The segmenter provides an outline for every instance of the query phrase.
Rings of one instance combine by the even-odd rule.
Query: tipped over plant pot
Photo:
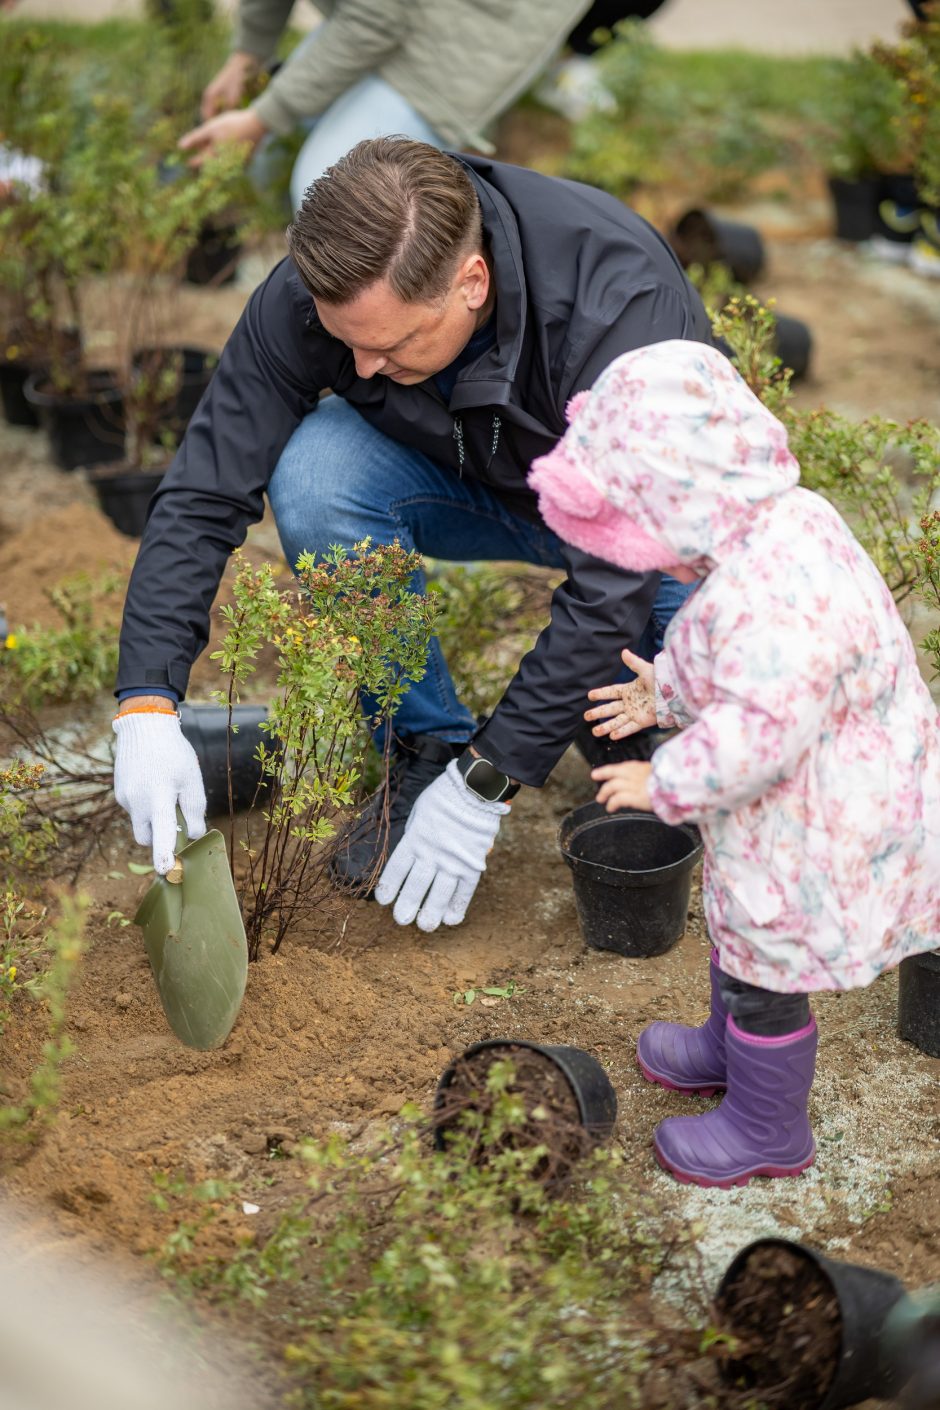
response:
[[[684,268],[694,265],[707,267],[717,263],[725,266],[739,283],[746,284],[757,278],[764,268],[765,252],[762,237],[757,229],[749,225],[722,219],[703,209],[693,208],[684,213],[676,222],[669,235],[669,242]]]
[[[770,1238],[756,1241],[738,1253],[723,1276],[715,1301],[719,1330],[731,1339],[719,1368],[726,1384],[752,1392],[756,1401],[773,1410],[841,1410],[870,1398],[888,1399],[899,1391],[906,1373],[899,1358],[885,1352],[880,1341],[890,1312],[907,1296],[902,1282],[887,1272],[829,1259],[809,1247],[782,1239]]]
[[[611,1133],[617,1114],[617,1098],[609,1078],[597,1058],[577,1048],[504,1038],[477,1042],[446,1068],[438,1084],[432,1120],[438,1150],[459,1149],[471,1161],[483,1164],[505,1150],[522,1151],[545,1147],[532,1172],[548,1188],[565,1182],[577,1162]]]
[[[930,1057],[940,1058],[940,949],[905,958],[899,966],[898,1034],[902,1039],[912,1043]]]
[[[266,707],[243,704],[232,706],[232,722],[237,732],[230,732],[227,709],[214,703],[204,704],[183,703],[180,707],[181,731],[192,745],[197,755],[206,791],[208,816],[218,816],[229,811],[229,754],[231,758],[232,799],[234,811],[251,807],[263,779],[262,767],[257,757],[258,744],[263,743],[270,749],[273,743],[261,727],[268,714]]]
[[[610,814],[595,801],[572,811],[562,821],[558,837],[562,855],[572,872],[576,906],[582,934],[588,946],[632,957],[649,957],[665,953],[682,938],[687,924],[693,870],[703,854],[699,831],[689,823],[671,827],[649,812],[623,810]]]

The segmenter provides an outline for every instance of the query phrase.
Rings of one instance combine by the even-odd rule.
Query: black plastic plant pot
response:
[[[721,1376],[730,1385],[751,1390],[758,1402],[766,1395],[791,1410],[841,1410],[869,1399],[889,1399],[898,1393],[908,1373],[901,1357],[884,1349],[882,1334],[892,1310],[907,1296],[903,1284],[894,1276],[880,1270],[833,1260],[804,1245],[770,1237],[753,1242],[736,1255],[723,1276],[716,1297],[719,1327],[737,1340],[736,1352],[721,1364]]]
[[[221,287],[234,281],[242,248],[238,236],[238,226],[232,224],[223,226],[204,226],[195,245],[187,257],[184,275],[186,282],[201,286]]]
[[[269,736],[259,727],[267,718],[266,707],[243,704],[232,707],[232,722],[238,733],[229,733],[228,709],[214,703],[204,704],[181,703],[180,710],[182,732],[193,746],[199,761],[207,796],[207,813],[211,818],[229,811],[228,778],[228,742],[231,741],[232,790],[234,810],[251,807],[262,780],[262,768],[256,756],[258,745],[262,742],[271,747]]]
[[[39,421],[36,409],[26,400],[24,389],[26,381],[37,369],[27,363],[14,360],[2,360],[0,364],[0,402],[5,420],[9,425],[33,428],[38,428]]]
[[[87,471],[87,477],[96,494],[101,509],[121,533],[133,538],[140,538],[143,533],[153,496],[163,477],[164,471],[147,471],[135,469],[114,473],[105,468],[96,468]]]
[[[929,1056],[940,1059],[940,950],[907,957],[899,967],[898,1033],[902,1039],[912,1043]]]
[[[594,801],[575,809],[563,819],[559,834],[560,851],[572,872],[576,907],[583,936],[590,948],[613,951],[627,957],[646,958],[663,954],[676,944],[686,929],[691,891],[692,873],[703,852],[698,830],[693,825],[670,826],[648,812],[625,810],[610,814]]]
[[[849,242],[858,243],[869,239],[874,232],[881,189],[881,179],[878,175],[854,180],[831,177],[828,183],[834,206],[836,238]]]
[[[160,429],[168,429],[179,439],[185,431],[213,375],[218,359],[216,354],[201,348],[180,346],[143,348],[134,351],[131,360],[133,369],[151,378],[157,377],[170,359],[180,358],[178,390],[170,403],[160,412]]]
[[[460,1066],[481,1054],[492,1054],[495,1061],[502,1053],[511,1060],[514,1051],[531,1052],[548,1061],[559,1073],[576,1104],[579,1124],[586,1138],[586,1145],[598,1144],[610,1135],[617,1118],[617,1096],[606,1071],[596,1058],[585,1050],[563,1045],[544,1045],[525,1040],[505,1037],[476,1042],[446,1068],[440,1079],[435,1096],[435,1145],[439,1151],[446,1148],[459,1122],[459,1111],[449,1112],[448,1107]]]
[[[724,264],[739,283],[748,284],[760,274],[765,265],[765,247],[759,231],[750,225],[722,219],[703,209],[693,208],[681,216],[674,226],[670,236],[670,242],[684,267],[696,264],[706,266],[716,263]]]
[[[56,392],[43,373],[33,373],[24,385],[24,396],[35,411],[48,439],[52,459],[63,470],[72,471],[81,467],[123,460],[125,455],[123,396],[116,373],[108,369],[89,372],[87,392],[82,397],[72,397]]]
[[[775,333],[775,350],[785,367],[792,371],[792,380],[797,381],[805,377],[809,369],[812,352],[812,336],[808,325],[796,318],[777,314]]]

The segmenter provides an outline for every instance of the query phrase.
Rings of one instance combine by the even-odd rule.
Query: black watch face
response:
[[[474,759],[464,777],[467,785],[473,792],[486,801],[499,801],[508,791],[510,784],[508,776],[483,759]]]

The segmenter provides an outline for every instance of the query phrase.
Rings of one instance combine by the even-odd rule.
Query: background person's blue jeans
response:
[[[301,120],[297,125],[308,134],[295,159],[290,179],[290,197],[294,213],[299,208],[308,187],[328,168],[360,141],[382,136],[401,135],[441,148],[445,145],[443,139],[400,93],[379,76],[374,74],[366,76],[338,97],[320,116]],[[277,162],[271,158],[277,143],[265,138],[250,165],[251,180],[262,190],[273,186]],[[298,47],[297,53],[319,41],[319,26]]]
[[[330,396],[299,425],[281,456],[267,491],[286,558],[293,567],[303,551],[323,554],[334,543],[347,548],[368,536],[376,545],[399,541],[405,549],[448,561],[508,560],[564,569],[561,540],[544,525],[531,523],[510,511],[483,483],[458,477],[420,452],[385,436],[338,396]],[[450,742],[465,742],[476,730],[476,720],[458,698],[438,640],[433,638],[424,675],[405,695],[394,720],[397,734],[429,734]],[[660,647],[667,624],[691,590],[664,576],[640,650],[650,660]],[[412,578],[415,591],[425,591],[425,576],[421,571]]]

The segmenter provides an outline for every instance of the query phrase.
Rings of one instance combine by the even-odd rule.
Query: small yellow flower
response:
[[[15,634],[11,633],[6,636],[4,643],[5,649],[14,650],[18,648],[18,640]]]
[[[14,981],[16,976],[17,970],[17,966],[14,965],[9,967],[8,974],[8,979],[12,982]]]

